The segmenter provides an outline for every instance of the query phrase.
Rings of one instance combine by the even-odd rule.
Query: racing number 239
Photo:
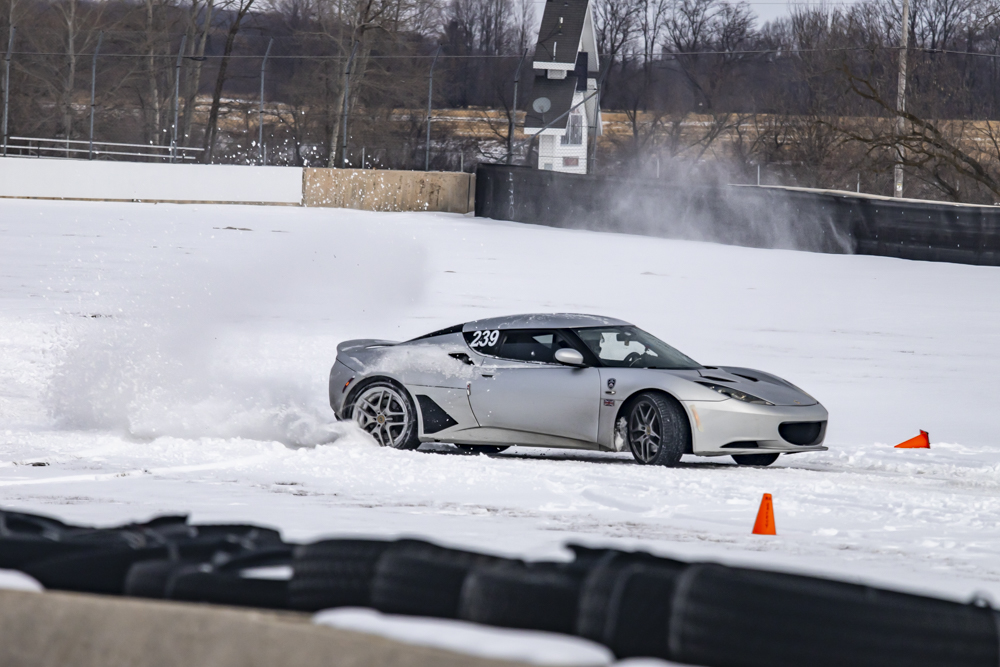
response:
[[[474,348],[481,347],[490,347],[497,344],[500,334],[500,330],[475,331],[471,342],[470,343],[470,347]]]

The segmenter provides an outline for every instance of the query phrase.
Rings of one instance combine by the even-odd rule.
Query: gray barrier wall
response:
[[[18,667],[328,667],[517,667],[520,663],[488,659],[402,643],[380,637],[315,625],[303,614],[251,610],[197,604],[59,592],[42,593],[0,590],[0,665]]]
[[[679,185],[660,181],[558,173],[503,165],[481,165],[476,173],[476,216],[561,227],[599,230],[708,241],[755,247],[784,248],[824,252],[868,254],[911,259],[1000,266],[1000,207],[977,206],[894,199],[840,192],[768,187],[687,184]]]

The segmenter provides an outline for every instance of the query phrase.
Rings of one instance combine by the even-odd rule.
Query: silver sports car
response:
[[[634,325],[612,318],[575,314],[530,314],[479,320],[433,332],[409,341],[353,340],[340,344],[329,384],[330,404],[339,419],[353,419],[382,445],[411,450],[426,442],[452,443],[462,448],[494,453],[513,445],[616,451],[628,449],[641,464],[675,465],[684,453],[708,456],[730,455],[740,465],[770,465],[782,453],[821,451],[829,413],[816,399],[788,382],[765,372],[743,368],[704,366]]]

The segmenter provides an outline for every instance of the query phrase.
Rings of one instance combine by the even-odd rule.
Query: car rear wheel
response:
[[[407,392],[394,384],[382,381],[378,381],[365,386],[354,401],[352,412],[352,417],[357,424],[368,433],[382,446],[387,446],[399,449],[416,449],[420,444],[417,434],[417,421],[414,405]]]
[[[471,453],[492,454],[497,454],[509,448],[509,446],[479,446],[456,444],[456,447],[463,451]]]
[[[770,453],[768,454],[734,455],[732,457],[737,465],[746,466],[768,466],[775,462],[780,454],[776,453]]]
[[[641,394],[634,399],[627,412],[627,434],[629,449],[640,464],[672,466],[676,465],[684,452],[688,450],[691,437],[689,422],[681,406],[674,400],[658,393],[648,392]]]

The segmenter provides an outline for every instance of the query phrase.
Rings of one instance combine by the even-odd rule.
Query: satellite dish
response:
[[[538,113],[543,114],[547,112],[551,109],[552,105],[551,100],[546,97],[540,97],[535,99],[532,105],[533,110]]]

